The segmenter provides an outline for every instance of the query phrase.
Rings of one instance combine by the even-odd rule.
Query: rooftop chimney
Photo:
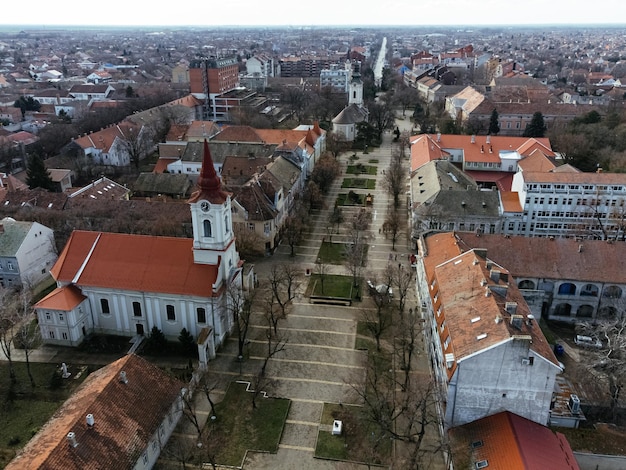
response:
[[[476,141],[476,137],[475,135],[471,135],[471,142],[473,145]]]
[[[70,431],[66,436],[70,446],[74,448],[78,446],[78,444],[76,440],[76,437],[74,432]]]
[[[127,384],[128,382],[127,376],[125,371],[121,371],[119,375],[119,381],[124,384]]]
[[[95,423],[95,422],[93,414],[90,413],[86,415],[86,423],[89,428],[93,427]]]
[[[489,144],[490,144],[490,137],[492,136],[488,135],[486,137],[486,143]]]

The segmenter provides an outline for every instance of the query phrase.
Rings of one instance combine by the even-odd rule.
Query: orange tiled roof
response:
[[[193,257],[193,239],[82,231],[74,231],[54,266],[50,271],[55,280],[65,283],[74,283],[79,286],[101,287],[115,289],[208,297],[213,295],[212,285],[217,281],[218,266],[195,264]]]
[[[451,439],[453,457],[459,455],[461,460],[469,447],[471,454],[471,462],[486,460],[489,468],[513,470],[580,470],[567,439],[560,433],[555,433],[546,427],[508,411],[504,411],[449,430]]]
[[[594,173],[578,172],[580,173],[568,172],[553,171],[549,172],[522,172],[523,179],[527,183],[554,183],[577,184],[585,184],[612,185],[610,184],[622,185],[626,184],[626,174],[622,173],[608,173],[604,172],[598,173]]]
[[[133,467],[157,430],[182,389],[184,384],[162,372],[158,367],[132,353],[90,374],[78,389],[32,439],[14,460],[7,465],[6,470],[33,470],[46,468],[53,469],[75,470],[124,469]],[[70,431],[75,433],[77,447],[70,447],[66,437]],[[95,423],[92,429],[86,425],[86,414],[93,414]],[[118,379],[121,371],[126,373],[127,383],[123,383]]]
[[[442,149],[435,139],[426,134],[422,134],[422,135],[411,137],[411,171],[414,171],[423,165],[434,160],[446,159],[449,157],[449,153]]]
[[[503,274],[497,282],[492,279],[486,261],[476,250],[466,251],[455,234],[450,232],[431,235],[425,240],[426,246],[424,262],[429,283],[436,278],[438,286],[439,298],[432,304],[443,305],[444,313],[438,320],[439,324],[445,320],[448,329],[441,331],[443,345],[446,334],[449,333],[451,340],[449,347],[444,353],[453,353],[456,360],[458,360],[520,335],[528,336],[531,340],[531,350],[558,367],[558,362],[537,324],[524,321],[520,329],[514,328],[503,313],[506,302],[515,302],[517,306],[517,314],[527,317],[530,311],[522,295],[509,275],[506,266],[493,266]],[[468,321],[468,313],[473,317],[480,317],[479,321]],[[505,290],[506,295],[497,294],[497,288]],[[499,314],[504,320],[499,322],[493,321]],[[494,293],[488,296],[484,295],[487,289]],[[449,377],[454,373],[454,369],[448,369]]]
[[[56,289],[46,296],[36,304],[34,306],[35,308],[68,311],[74,308],[82,302],[86,298],[79,289],[72,285],[61,287]]]
[[[518,162],[518,166],[522,171],[537,172],[545,172],[553,170],[556,166],[550,158],[549,158],[543,153],[539,151],[533,151],[527,156]]]
[[[515,212],[522,213],[523,209],[520,203],[519,199],[519,195],[517,192],[507,191],[500,191],[500,196],[504,213],[505,212]]]

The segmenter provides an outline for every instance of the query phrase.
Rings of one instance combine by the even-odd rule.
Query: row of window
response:
[[[621,185],[579,185],[575,184],[571,185],[561,184],[552,184],[545,183],[541,184],[527,184],[527,190],[532,191],[539,189],[543,191],[582,191],[603,191],[624,192],[625,187]]]
[[[176,313],[174,305],[168,304],[166,306],[166,316],[168,321],[176,321]],[[206,309],[202,307],[198,307],[196,310],[197,323],[206,323]],[[101,298],[100,301],[101,310],[102,314],[107,315],[111,313],[108,299]],[[132,303],[133,317],[142,317],[142,310],[140,302],[134,301]]]
[[[577,198],[575,202],[576,206],[581,206],[598,207],[602,206],[609,207],[609,206],[614,207],[618,205],[623,208],[624,203],[624,199],[595,199]],[[565,198],[551,197],[547,198],[543,197],[532,197],[533,204],[538,205],[549,205],[574,205],[574,198]],[[531,203],[531,197],[527,197],[525,201],[527,205]]]

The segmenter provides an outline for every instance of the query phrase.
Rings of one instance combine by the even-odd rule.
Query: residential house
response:
[[[69,91],[69,93],[74,99],[84,101],[95,101],[107,99],[115,90],[110,84],[78,84],[72,86]]]
[[[526,470],[579,470],[579,466],[565,435],[509,411],[501,411],[491,415],[449,430],[451,456],[455,468]]]
[[[439,402],[446,429],[465,424],[490,415],[497,410],[510,411],[542,425],[548,424],[556,376],[561,370],[559,364],[520,291],[512,280],[509,271],[488,258],[486,250],[476,249],[465,251],[460,247],[454,233],[437,233],[420,241],[417,271],[417,285],[425,326],[426,343],[436,382]]]
[[[249,181],[238,189],[233,204],[233,225],[235,229],[248,231],[255,234],[253,241],[255,249],[267,255],[271,254],[278,244],[279,236],[277,221],[278,212],[273,200],[269,197],[273,192],[274,188],[266,182],[256,178]]]
[[[57,289],[37,304],[36,309],[43,342],[70,346],[78,344],[91,332],[124,336],[145,335],[155,326],[167,337],[175,341],[183,327],[197,338],[203,329],[208,329],[206,348],[211,359],[232,328],[232,302],[241,286],[242,263],[236,250],[231,217],[231,195],[222,189],[219,177],[215,171],[208,144],[205,142],[203,165],[195,191],[189,200],[193,230],[193,239],[82,231],[74,231],[50,273],[57,282]],[[54,300],[70,288],[78,290],[82,297],[73,294],[74,301],[60,305]]]
[[[529,304],[533,303],[538,307],[532,310],[536,317],[543,316],[554,320],[571,322],[613,318],[622,310],[621,306],[626,296],[626,274],[622,268],[622,260],[626,254],[626,245],[620,242],[610,243],[599,240],[576,240],[572,238],[558,238],[486,235],[477,238],[473,233],[456,233],[459,246],[463,249],[486,249],[491,260],[509,269],[517,285]]]
[[[183,174],[161,173],[151,173],[141,173],[133,185],[134,197],[166,197],[175,199],[179,199],[188,197],[193,186],[188,176]]]
[[[33,93],[32,97],[42,105],[58,105],[68,103],[74,99],[67,90],[61,90],[54,88],[51,89],[39,90]]]
[[[128,166],[134,158],[144,159],[152,147],[151,140],[147,127],[126,120],[103,129],[75,139],[66,148],[66,152],[76,148],[86,157],[90,157],[94,163],[109,166]]]
[[[135,470],[147,470],[153,467],[182,415],[183,409],[182,395],[185,391],[183,384],[148,361],[134,354],[129,354],[89,374],[82,384],[43,427],[5,468],[9,470],[32,470],[46,468],[73,470],[108,468]],[[65,298],[57,303],[64,304]]]
[[[53,231],[49,228],[36,222],[17,221],[9,217],[5,217],[0,222],[0,285],[5,288],[14,287],[34,287],[48,276],[48,271],[57,260],[57,256]]]
[[[48,169],[48,173],[53,183],[54,190],[58,192],[64,192],[72,187],[72,178],[71,180],[72,171],[65,169]]]

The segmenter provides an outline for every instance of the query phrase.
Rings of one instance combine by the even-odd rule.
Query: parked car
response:
[[[371,295],[386,295],[390,298],[393,297],[393,291],[392,287],[384,284],[374,285],[371,280],[367,280],[367,284]]]
[[[588,336],[580,335],[576,335],[574,338],[574,343],[578,346],[588,348],[598,349],[602,348],[602,343],[599,339]]]

